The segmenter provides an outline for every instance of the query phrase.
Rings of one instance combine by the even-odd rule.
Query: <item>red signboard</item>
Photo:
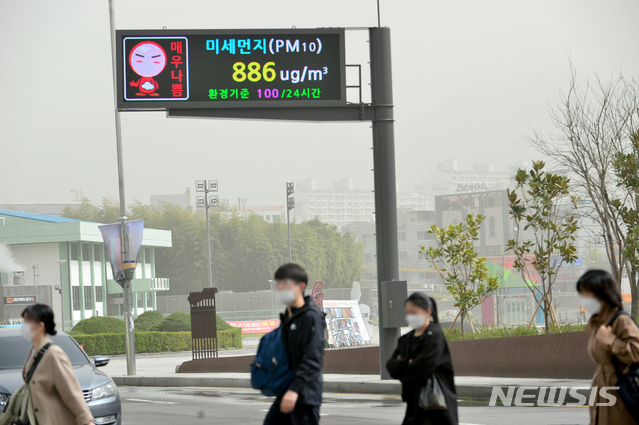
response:
[[[280,323],[280,319],[268,319],[270,320],[250,321],[230,321],[226,322],[233,327],[238,327],[242,328],[242,334],[258,334],[267,333],[274,330],[278,327]]]

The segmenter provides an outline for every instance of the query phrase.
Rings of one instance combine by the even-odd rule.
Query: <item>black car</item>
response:
[[[117,387],[110,377],[96,368],[107,365],[110,358],[102,356],[94,356],[94,364],[73,338],[59,331],[56,336],[49,336],[54,343],[64,350],[69,357],[74,372],[84,393],[84,397],[95,419],[95,425],[121,425],[121,404]],[[22,368],[32,346],[32,343],[23,338],[18,329],[12,328],[0,329],[0,409],[6,405],[12,392],[23,385]]]

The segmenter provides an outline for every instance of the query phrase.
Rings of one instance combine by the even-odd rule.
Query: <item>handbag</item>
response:
[[[626,408],[635,421],[639,423],[639,364],[635,363],[630,365],[627,373],[623,373],[620,368],[619,362],[617,356],[610,356],[616,373],[617,379],[615,386],[619,387],[618,392]],[[619,315],[628,313],[620,309],[610,320],[606,326],[611,326],[614,321]]]
[[[421,409],[426,410],[447,410],[447,404],[444,393],[440,384],[439,380],[434,373],[428,380],[425,386],[421,388],[419,395],[418,404]]]

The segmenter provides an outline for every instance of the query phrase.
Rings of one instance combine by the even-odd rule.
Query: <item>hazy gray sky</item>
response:
[[[510,162],[537,157],[521,140],[535,128],[549,129],[547,109],[567,82],[569,55],[582,80],[598,73],[606,79],[619,70],[631,77],[639,75],[638,27],[639,3],[633,0],[616,1],[566,0],[445,1],[381,0],[382,24],[392,29],[397,175],[402,191],[424,181],[442,160],[456,156],[464,168],[476,162],[493,162],[499,170]],[[74,188],[96,201],[107,194],[117,198],[117,188],[109,18],[106,0],[0,0],[0,82],[0,158],[0,201],[72,201]],[[198,178],[218,178],[221,198],[248,197],[248,204],[283,204],[284,183],[313,176],[326,183],[353,176],[357,188],[373,188],[370,123],[325,124],[166,119],[164,112],[130,112],[122,114],[127,199],[148,202],[151,194],[181,193]],[[269,0],[216,1],[194,0],[120,0],[116,2],[116,24],[119,29],[281,28],[358,27],[377,25],[375,0]],[[367,60],[366,33],[348,33],[347,61]]]

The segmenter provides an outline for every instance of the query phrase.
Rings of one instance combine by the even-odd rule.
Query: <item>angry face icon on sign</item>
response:
[[[136,45],[131,51],[129,58],[129,63],[133,71],[142,78],[129,82],[131,87],[136,87],[140,90],[135,94],[138,96],[160,96],[157,92],[159,86],[156,80],[153,78],[162,72],[166,66],[167,58],[165,51],[161,46],[154,42],[149,41],[145,41]]]

